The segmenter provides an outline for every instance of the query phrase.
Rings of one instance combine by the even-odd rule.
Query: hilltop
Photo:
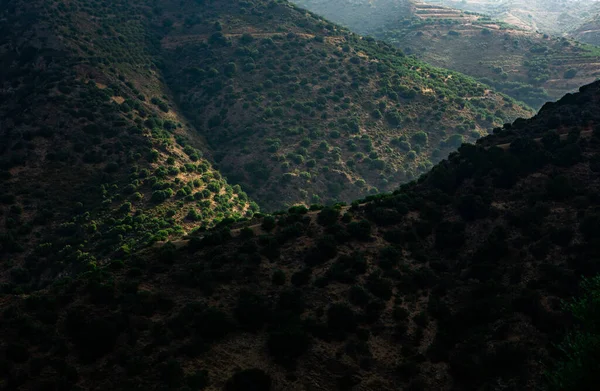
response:
[[[339,0],[335,2],[323,2],[319,0],[298,0],[298,4],[363,34],[367,34],[392,44],[405,52],[436,66],[452,69],[471,76],[518,100],[522,101],[535,108],[541,107],[545,102],[558,99],[565,94],[597,79],[600,50],[565,38],[556,38],[522,27],[515,26],[493,16],[455,9],[429,3],[400,0],[375,3],[364,1]],[[358,16],[370,12],[370,25],[360,21]],[[395,4],[393,13],[383,12]]]
[[[5,389],[110,389],[247,390],[251,385],[259,390],[353,389],[360,390],[462,390],[485,389],[549,389],[543,372],[562,356],[552,347],[562,339],[562,328],[572,322],[562,311],[560,300],[576,293],[580,277],[600,273],[598,258],[600,124],[600,82],[543,107],[536,117],[506,125],[474,145],[464,145],[421,178],[392,192],[357,201],[351,205],[296,207],[273,216],[256,216],[253,220],[194,234],[182,241],[162,243],[74,279],[58,280],[44,291],[28,295],[4,295],[1,350],[6,353],[2,368]],[[579,383],[568,389],[589,389],[593,383]],[[559,374],[569,374],[567,366]]]

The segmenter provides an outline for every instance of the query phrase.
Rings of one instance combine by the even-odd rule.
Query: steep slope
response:
[[[238,188],[232,188],[203,156],[204,143],[195,130],[167,103],[169,91],[160,80],[152,63],[155,51],[142,22],[126,17],[139,7],[125,2],[113,2],[109,5],[83,2],[4,1],[0,5],[0,65],[3,71],[0,77],[0,159],[1,201],[0,256],[5,262],[0,275],[3,283],[11,280],[36,284],[37,277],[44,275],[46,280],[68,268],[78,271],[94,268],[116,254],[125,255],[157,240],[164,240],[172,234],[183,234],[198,226],[208,226],[227,217],[240,217],[253,214],[247,196]]]
[[[510,25],[487,16],[427,3],[402,0],[391,1],[383,4],[397,4],[398,11],[392,17],[379,14],[379,23],[366,26],[347,15],[360,15],[372,9],[373,5],[370,1],[340,0],[334,3],[317,0],[299,0],[298,4],[323,15],[352,29],[388,42],[401,49],[407,54],[412,54],[433,65],[451,69],[470,75],[502,92],[535,108],[541,107],[546,101],[555,100],[585,84],[592,82],[599,77],[598,65],[600,57],[598,49],[563,38],[559,39]]]
[[[187,15],[196,15],[194,20],[183,19],[179,5],[165,6],[161,11],[162,18],[172,27],[161,43],[165,59],[163,66],[166,78],[183,110],[210,142],[220,169],[230,180],[241,185],[260,205],[269,210],[281,208],[299,202],[328,202],[352,199],[382,190],[388,190],[419,175],[459,145],[462,139],[475,140],[493,123],[501,123],[516,116],[528,116],[528,111],[473,80],[455,73],[431,67],[407,57],[385,44],[363,39],[285,2],[276,3],[261,1],[243,3],[235,2],[211,2],[204,5],[186,2]]]
[[[71,78],[92,88],[91,77],[98,79],[99,93],[111,95],[113,109],[118,108],[131,124],[141,117],[141,125],[173,139],[159,122],[147,118],[146,114],[183,125],[170,130],[184,134],[205,152],[207,160],[218,163],[221,173],[247,190],[255,201],[271,210],[299,202],[347,200],[390,188],[420,175],[464,140],[475,140],[489,127],[530,114],[529,110],[465,77],[406,58],[388,45],[362,39],[286,2],[250,1],[167,1],[103,4],[85,0],[64,3],[48,2],[26,6],[18,2],[5,0],[3,43],[12,56],[17,55],[36,72],[55,71],[34,51],[41,48],[64,50]],[[19,45],[31,46],[22,30],[33,31],[39,27],[42,40],[33,51],[19,52]],[[28,18],[32,8],[41,20],[29,25],[14,19],[15,14]],[[230,212],[217,214],[217,220],[228,214],[244,214],[247,209],[234,207]],[[95,135],[89,135],[78,147],[84,153]],[[95,121],[94,115],[83,117],[81,128]],[[53,84],[66,79],[64,74],[54,75]],[[45,97],[50,90],[32,92],[33,96]],[[119,90],[101,90],[113,82]],[[75,170],[81,168],[74,161],[68,164]],[[14,87],[7,87],[6,103]],[[208,139],[208,149],[198,135]],[[6,83],[12,83],[12,75],[6,75]],[[53,112],[67,112],[53,106]],[[181,106],[185,118],[178,115]]]
[[[135,254],[123,264],[94,270],[76,281],[58,281],[41,294],[2,296],[2,369],[5,389],[118,390],[149,389],[304,390],[308,389],[409,390],[545,390],[544,369],[559,353],[551,348],[570,319],[562,314],[560,300],[575,293],[580,277],[600,273],[599,255],[600,123],[600,82],[544,107],[536,117],[499,128],[475,145],[465,145],[418,180],[388,195],[373,196],[350,206],[293,208],[288,212],[195,235],[186,240],[164,245]]]

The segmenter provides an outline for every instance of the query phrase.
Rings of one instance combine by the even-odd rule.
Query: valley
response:
[[[0,334],[0,391],[199,390],[251,391],[324,390],[357,391],[594,390],[598,383],[600,262],[600,82],[595,81],[598,49],[563,38],[553,38],[479,14],[421,2],[371,0],[301,0],[310,11],[284,0],[27,0],[0,0]]]

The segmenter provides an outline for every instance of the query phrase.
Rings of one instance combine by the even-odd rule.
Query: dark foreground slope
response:
[[[242,382],[250,381],[260,390],[545,390],[544,369],[558,354],[552,347],[570,320],[561,310],[560,300],[575,294],[580,277],[599,273],[600,191],[600,82],[544,107],[538,116],[504,127],[475,145],[466,145],[416,182],[403,186],[392,194],[375,196],[347,207],[295,208],[286,213],[206,233],[183,241],[163,244],[95,269],[77,279],[59,280],[45,291],[32,295],[8,294],[2,295],[2,386],[7,390],[130,390],[251,389]]]

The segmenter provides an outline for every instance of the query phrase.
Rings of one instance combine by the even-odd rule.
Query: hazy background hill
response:
[[[598,19],[600,12],[600,3],[596,0],[570,0],[548,1],[523,1],[483,0],[424,0],[427,4],[442,5],[452,7],[463,10],[484,13],[496,19],[529,31],[547,33],[572,38],[582,42],[596,45],[600,45]]]
[[[537,31],[559,35],[565,33],[569,33],[572,29],[576,28],[588,18],[597,13],[598,0],[551,0],[537,1],[515,0],[423,0],[427,3],[448,6],[463,10],[484,13],[504,22],[532,31]]]
[[[581,85],[597,80],[599,74],[600,50],[571,40],[550,36],[527,27],[507,23],[495,9],[509,7],[495,2],[495,7],[484,7],[486,3],[468,8],[471,2],[460,6],[468,11],[447,7],[434,2],[421,2],[405,0],[389,0],[374,2],[362,0],[339,0],[335,1],[299,0],[298,4],[330,18],[362,34],[370,35],[399,47],[407,54],[411,54],[433,65],[456,70],[474,77],[513,97],[539,109],[546,101],[557,99],[566,93],[575,90]],[[486,14],[477,14],[472,11],[477,10]],[[361,18],[363,14],[370,17]]]

